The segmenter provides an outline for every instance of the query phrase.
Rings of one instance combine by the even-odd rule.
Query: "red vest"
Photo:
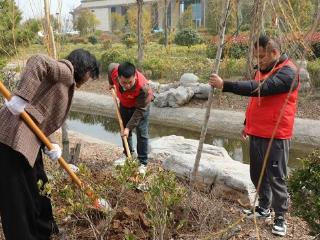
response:
[[[291,92],[287,104],[284,106],[288,93],[285,93],[268,96],[260,97],[250,97],[248,106],[246,112],[246,121],[245,132],[250,135],[266,138],[271,138],[282,109],[284,107],[284,112],[274,137],[277,139],[290,139],[292,136],[294,121],[296,110],[298,91],[299,85],[295,90]],[[256,72],[255,77],[255,81],[261,81],[276,73],[279,69],[285,66],[289,66],[295,70],[296,70],[296,66],[289,60],[287,60],[282,63],[277,65],[274,69],[269,72],[264,74],[259,71]]]
[[[148,84],[148,80],[138,71],[136,71],[136,73],[135,80],[136,80],[134,89],[120,92],[121,87],[118,80],[118,68],[116,68],[112,73],[111,78],[116,90],[117,96],[120,101],[121,105],[128,108],[132,108],[135,107],[136,99],[140,92],[141,88],[145,86],[145,84]],[[148,97],[151,102],[152,95],[152,92],[150,87]]]

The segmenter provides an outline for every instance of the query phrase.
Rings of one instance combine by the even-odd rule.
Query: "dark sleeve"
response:
[[[16,90],[15,90],[14,94],[19,96],[29,102],[34,96],[43,79],[46,79],[47,75],[47,63],[44,57],[40,55],[35,55],[30,57],[27,61],[25,68],[22,74],[21,75],[19,83]]]
[[[128,123],[127,122],[126,128],[130,129],[130,131],[137,127],[147,109],[148,108],[151,101],[151,99],[149,96],[149,94],[151,94],[149,90],[150,86],[148,84],[141,88],[141,89],[139,94],[136,99],[136,103],[135,110],[131,118]]]
[[[260,96],[267,96],[272,95],[289,92],[292,84],[293,84],[293,91],[298,87],[298,81],[295,76],[296,74],[295,70],[288,66],[284,66],[278,71],[263,81],[263,82],[260,86]],[[259,85],[258,81],[254,80],[250,80],[246,81],[224,81],[223,92],[231,92],[239,95],[246,96],[259,96],[259,90],[258,92]]]

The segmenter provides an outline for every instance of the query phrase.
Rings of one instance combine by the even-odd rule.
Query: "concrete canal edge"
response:
[[[188,107],[174,108],[157,108],[153,104],[151,108],[150,119],[152,123],[155,123],[200,132],[204,120],[205,108],[192,108]],[[116,117],[114,104],[111,96],[104,95],[80,91],[76,91],[75,94],[72,105],[71,110],[90,114],[99,115],[115,118]],[[212,109],[209,120],[208,127],[208,133],[214,133],[219,136],[225,137],[236,138],[240,135],[240,131],[243,126],[244,116],[244,112],[239,112],[219,110]],[[298,148],[303,148],[306,146],[316,147],[320,146],[320,121],[318,120],[295,118],[294,135],[292,142]]]

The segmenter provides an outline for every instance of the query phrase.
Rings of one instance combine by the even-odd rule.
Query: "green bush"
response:
[[[304,165],[302,169],[297,169],[293,171],[289,179],[288,187],[291,194],[292,204],[293,210],[296,215],[303,218],[309,225],[313,234],[317,234],[320,233],[320,172],[320,151],[316,150],[305,159],[303,159]]]
[[[235,76],[241,76],[244,74],[246,67],[246,60],[243,58],[239,59],[227,58],[229,59],[224,59],[222,63],[220,65],[220,70],[219,74],[222,76],[227,78]]]
[[[88,40],[92,45],[93,43],[93,45],[98,43],[98,41],[97,37],[93,35],[94,36],[90,36],[89,35]]]
[[[121,42],[128,48],[132,48],[137,42],[137,39],[136,34],[132,33],[127,33],[129,34],[125,34],[122,38]]]
[[[312,44],[311,47],[313,52],[316,57],[316,58],[320,58],[320,42],[316,42]]]
[[[159,79],[163,77],[164,73],[168,67],[166,59],[157,57],[152,57],[145,59],[145,60],[143,64],[143,69],[152,71],[152,75],[151,76],[152,79]]]
[[[201,39],[200,36],[197,31],[194,30],[190,28],[186,28],[178,32],[175,37],[175,40],[174,40],[177,45],[186,46],[191,47],[189,46],[195,45],[201,43]]]
[[[206,50],[206,56],[211,59],[215,59],[216,58],[217,46],[216,44],[208,44]]]
[[[319,88],[320,86],[320,59],[318,59],[314,61],[309,61],[307,65],[307,69],[310,75],[310,77],[312,84],[314,88]]]
[[[134,63],[136,62],[136,60],[134,56],[124,51],[122,51],[116,48],[112,49],[111,49],[103,53],[101,57],[102,71],[107,71],[108,67],[110,63],[120,63],[126,61],[128,61]]]
[[[102,42],[102,47],[104,50],[111,49],[112,45],[112,40],[111,39],[107,39]]]
[[[228,57],[238,59],[244,58],[247,54],[248,50],[248,44],[240,43],[234,43],[236,44],[232,44],[228,50]]]

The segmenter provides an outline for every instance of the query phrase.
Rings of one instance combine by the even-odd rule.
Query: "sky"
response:
[[[19,8],[23,13],[23,20],[25,20],[31,18],[36,18],[44,15],[44,10],[43,3],[44,5],[44,0],[15,0],[16,3]],[[59,4],[61,4],[61,13],[62,19],[72,18],[70,17],[72,16],[68,13],[71,11],[76,7],[80,5],[80,0],[48,0],[50,3],[50,13],[54,15],[59,12]]]

